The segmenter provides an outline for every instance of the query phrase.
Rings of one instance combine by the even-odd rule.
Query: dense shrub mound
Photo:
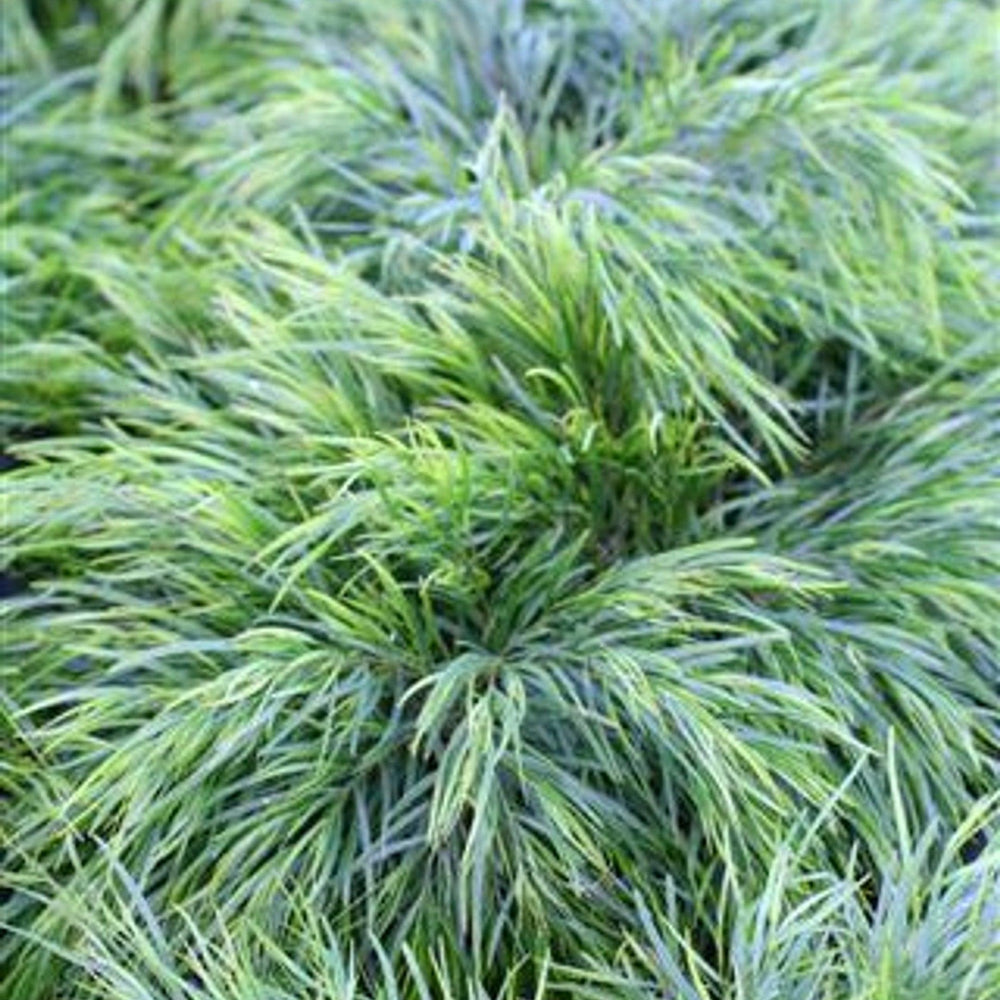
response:
[[[8,1000],[511,1000],[637,998],[689,1000],[983,1000],[1000,995],[1000,317],[997,307],[995,11],[974,0],[174,0],[3,0],[3,106],[3,648],[0,694],[0,995]]]

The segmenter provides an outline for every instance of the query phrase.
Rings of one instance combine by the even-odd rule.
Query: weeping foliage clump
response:
[[[2,6],[3,586],[0,676],[0,995],[11,1000],[599,1000],[934,1000],[1000,997],[1000,310],[997,306],[996,10],[978,0],[378,0],[8,0]]]

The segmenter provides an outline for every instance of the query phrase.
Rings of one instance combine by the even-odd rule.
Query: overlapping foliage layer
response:
[[[0,995],[6,998],[370,1000],[658,997],[692,1000],[981,1000],[1000,995],[1000,351],[996,310],[995,11],[973,0],[645,0],[8,0],[3,5],[3,313],[4,553],[8,588],[0,685]]]

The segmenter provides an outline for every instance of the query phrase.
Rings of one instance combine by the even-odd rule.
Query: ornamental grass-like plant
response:
[[[1000,996],[1000,398],[996,10],[970,0],[4,0],[2,11],[3,518],[0,695],[0,995],[6,1000],[984,1000]]]

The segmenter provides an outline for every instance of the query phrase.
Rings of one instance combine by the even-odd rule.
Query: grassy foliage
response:
[[[996,306],[995,11],[973,0],[710,0],[379,1],[13,0],[3,5],[3,437],[3,566],[27,587],[0,604],[0,995],[16,999],[385,1000],[665,997],[687,1000],[982,1000],[1000,992],[1000,320]]]

